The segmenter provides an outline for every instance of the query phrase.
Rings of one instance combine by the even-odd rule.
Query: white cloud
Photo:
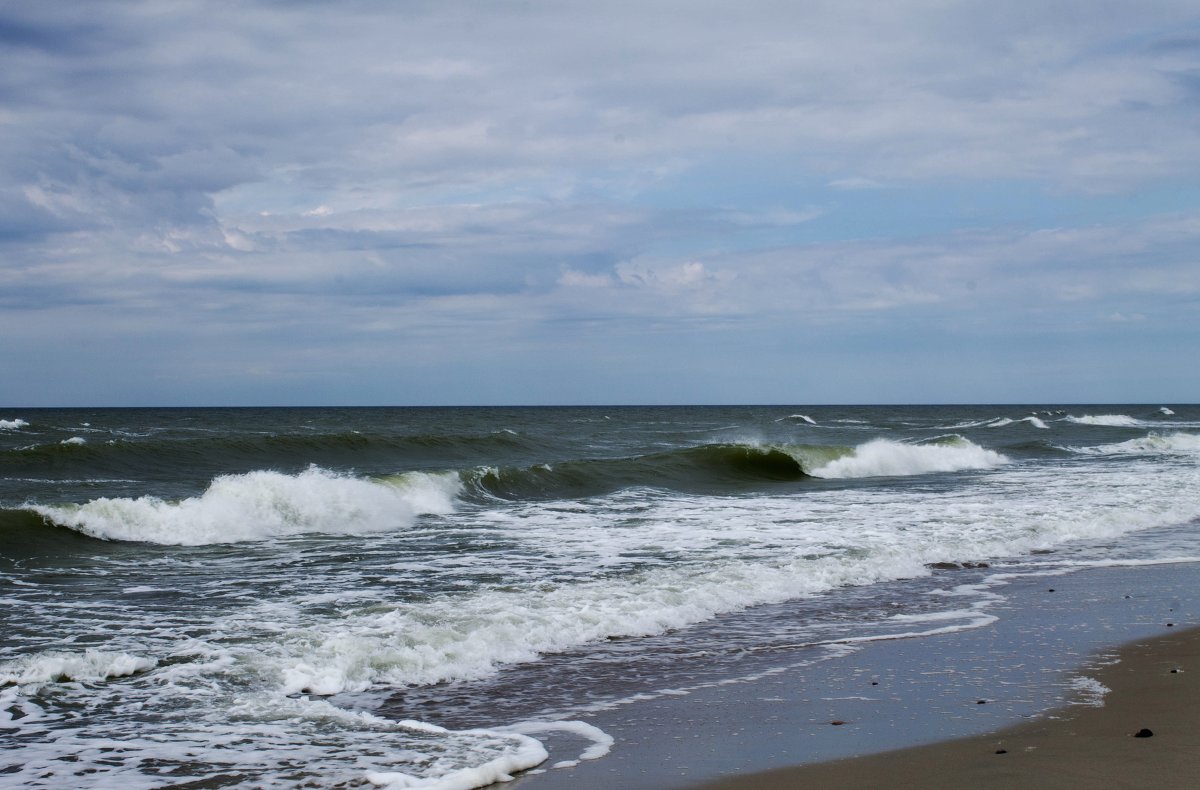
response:
[[[0,230],[4,352],[32,325],[64,350],[84,335],[221,335],[282,353],[302,322],[334,344],[355,345],[357,326],[375,338],[419,337],[435,360],[439,336],[450,346],[487,328],[533,346],[559,343],[576,320],[590,322],[587,339],[664,327],[708,337],[757,325],[769,338],[816,326],[867,327],[886,340],[917,324],[952,321],[1001,332],[1111,321],[1150,327],[1200,293],[1200,221],[1178,185],[1200,179],[1200,138],[1195,134],[1200,42],[1181,35],[1195,22],[1193,2],[948,4],[934,0],[829,4],[701,3],[682,15],[675,3],[397,4],[364,0],[347,4],[218,4],[100,3],[86,21],[61,4],[25,4],[5,11],[14,23],[1,57]],[[1018,182],[1049,205],[1000,216],[955,214],[938,192],[949,184],[965,204]],[[888,217],[887,201],[908,204],[915,228]],[[1125,202],[1089,204],[1092,195],[1117,195]]]

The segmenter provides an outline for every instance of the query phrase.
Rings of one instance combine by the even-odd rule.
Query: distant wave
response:
[[[16,430],[29,425],[29,423],[22,419],[17,418],[10,420],[0,420],[0,430]]]
[[[1008,458],[994,451],[981,447],[961,437],[954,437],[948,442],[927,444],[909,444],[883,439],[877,439],[859,446],[850,454],[810,471],[813,476],[825,478],[850,478],[916,475],[929,473],[991,468],[1008,462]]]
[[[790,421],[802,422],[813,425],[817,425],[816,421],[807,415],[801,414],[794,414],[779,418],[775,422]]]
[[[160,477],[175,470],[184,470],[187,476],[215,477],[222,474],[267,469],[299,470],[311,463],[328,468],[397,468],[403,459],[403,468],[431,468],[444,465],[462,465],[476,458],[519,451],[539,452],[543,449],[528,439],[508,430],[476,434],[372,435],[352,432],[280,435],[189,436],[185,439],[158,436],[133,438],[122,436],[102,441],[92,434],[86,442],[80,437],[0,451],[0,471],[26,476],[67,474],[73,477]]]
[[[1071,447],[1066,449],[1079,454],[1090,455],[1170,454],[1183,454],[1200,453],[1200,434],[1176,432],[1169,434],[1152,434],[1118,443],[1087,447]]]
[[[810,478],[845,478],[913,475],[997,466],[1009,459],[955,435],[944,441],[922,444],[909,444],[881,439],[854,447],[841,445],[728,443],[703,445],[631,458],[577,460],[519,468],[484,467],[462,475],[466,489],[505,499],[546,498],[576,498],[604,494],[627,487],[653,487],[697,493],[722,493],[757,489],[774,484],[802,482]]]
[[[1046,423],[1036,416],[1029,416],[1021,419],[1001,418],[993,422],[987,423],[987,427],[994,428],[1002,427],[1018,423],[1028,423],[1036,428],[1043,429],[1048,429]]]
[[[801,481],[809,476],[805,469],[805,453],[820,463],[851,450],[843,447],[793,447],[720,442],[633,457],[581,459],[517,468],[483,467],[463,474],[464,484],[479,493],[504,499],[577,498],[603,494],[628,487],[652,487],[691,492],[715,493],[758,488],[765,484]]]
[[[1066,420],[1077,424],[1114,427],[1137,427],[1143,425],[1143,422],[1127,415],[1115,414],[1117,415],[1089,415],[1079,416],[1067,415]]]
[[[52,522],[96,538],[167,545],[201,545],[250,541],[308,533],[358,534],[402,528],[422,513],[451,513],[460,484],[454,474],[411,473],[377,481],[343,476],[313,466],[297,476],[268,471],[218,477],[202,495],[171,503],[155,497],[96,499],[82,505],[57,506],[32,504],[26,508]]]
[[[1163,406],[1159,408],[1160,413],[1167,416],[1171,416],[1176,413],[1168,407]]]

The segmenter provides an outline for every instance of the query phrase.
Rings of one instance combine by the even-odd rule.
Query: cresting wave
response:
[[[1028,416],[1022,419],[1002,418],[987,424],[987,427],[994,428],[1002,427],[1018,423],[1027,423],[1036,428],[1047,430],[1050,429],[1045,422],[1036,416]]]
[[[943,442],[919,444],[909,444],[883,439],[877,439],[859,446],[851,453],[812,470],[812,476],[826,478],[856,478],[882,476],[903,476],[974,469],[988,469],[1007,463],[1008,459],[1003,455],[975,444],[959,436],[953,436]]]
[[[913,444],[880,438],[854,447],[841,445],[732,443],[710,444],[630,458],[577,460],[518,469],[485,468],[463,475],[467,488],[505,499],[578,497],[604,494],[630,487],[651,487],[684,492],[719,493],[732,489],[752,491],[772,483],[796,483],[808,478],[843,479],[883,476],[906,476],[974,469],[988,469],[1007,462],[1008,458],[955,435],[939,441]]]
[[[24,427],[28,427],[29,423],[19,417],[11,420],[4,419],[0,419],[0,430],[16,430]]]
[[[1117,443],[1090,447],[1072,447],[1067,449],[1078,454],[1103,456],[1110,455],[1155,454],[1187,454],[1200,453],[1200,434],[1176,432],[1168,434],[1159,434],[1153,433],[1146,436]]]
[[[1079,416],[1067,415],[1066,420],[1077,424],[1112,427],[1138,427],[1147,423],[1127,415],[1119,414],[1111,415],[1089,415]]]
[[[265,471],[218,477],[201,496],[170,502],[154,497],[97,499],[82,505],[57,506],[32,504],[25,507],[54,523],[100,539],[175,545],[202,545],[259,540],[308,533],[361,534],[397,529],[410,525],[417,515],[452,512],[460,484],[454,474],[409,473],[382,480],[366,480],[343,476],[313,466],[297,476]]]

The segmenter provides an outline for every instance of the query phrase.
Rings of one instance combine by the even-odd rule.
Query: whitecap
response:
[[[1049,429],[1044,421],[1035,416],[1029,416],[1027,417],[1015,420],[1010,418],[1001,418],[992,422],[987,424],[987,427],[992,428],[1002,427],[1018,423],[1027,423],[1036,428],[1043,429]]]
[[[23,419],[17,418],[10,420],[0,420],[0,430],[16,430],[27,426],[30,424]]]
[[[1110,415],[1086,415],[1078,417],[1069,415],[1065,418],[1069,421],[1078,424],[1098,426],[1117,427],[1136,427],[1141,425],[1141,421],[1127,415],[1115,414]]]
[[[909,444],[883,439],[877,439],[858,446],[852,454],[834,460],[809,472],[815,477],[836,479],[881,476],[902,476],[973,469],[988,469],[1007,463],[1009,459],[1000,453],[984,448],[960,437],[951,442],[934,444]]]
[[[307,533],[362,534],[408,527],[417,515],[452,512],[461,484],[455,474],[411,473],[377,481],[342,476],[313,466],[296,476],[267,471],[217,477],[202,495],[172,503],[155,497],[127,498],[100,498],[78,506],[30,505],[26,507],[58,524],[101,539],[176,545],[201,545],[250,541]]]
[[[1084,455],[1101,455],[1160,454],[1188,454],[1200,452],[1200,434],[1178,432],[1167,434],[1152,434],[1122,442],[1091,447],[1066,447],[1068,451]]]

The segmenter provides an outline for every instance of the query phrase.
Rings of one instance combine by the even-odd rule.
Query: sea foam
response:
[[[952,442],[929,444],[908,444],[880,438],[857,446],[852,454],[837,459],[810,471],[813,476],[823,478],[857,478],[879,476],[901,476],[972,469],[988,469],[1009,462],[1002,454],[979,446],[957,436]]]
[[[30,424],[23,419],[18,418],[10,420],[0,420],[0,430],[14,430],[26,427]]]
[[[56,523],[100,539],[176,545],[200,545],[249,541],[306,533],[361,534],[407,527],[418,514],[452,512],[460,484],[456,475],[411,473],[376,481],[343,476],[313,466],[296,476],[267,471],[217,477],[202,495],[172,503],[155,497],[125,498],[100,498],[79,506],[30,505],[26,508]]]
[[[113,677],[127,676],[154,668],[158,664],[155,660],[126,653],[88,649],[82,653],[50,651],[0,662],[0,687],[11,685],[26,686],[31,685],[38,686],[61,681],[98,681]]]

